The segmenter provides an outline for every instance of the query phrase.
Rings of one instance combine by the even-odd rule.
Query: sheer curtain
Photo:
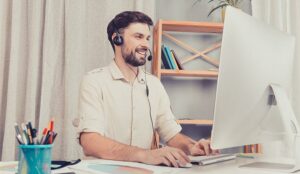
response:
[[[53,159],[72,159],[80,157],[81,151],[76,141],[75,129],[72,125],[72,121],[77,115],[79,83],[84,73],[94,68],[107,65],[112,59],[113,53],[106,35],[106,27],[109,21],[118,13],[125,10],[137,10],[142,11],[153,17],[155,13],[155,1],[137,0],[117,0],[111,1],[87,0],[43,0],[39,1],[33,0],[22,1],[16,0],[1,0],[0,5],[0,159],[5,161],[17,159],[17,143],[15,138],[14,123],[31,122],[40,131],[47,126],[50,119],[55,118],[55,130],[58,134],[53,150]]]
[[[296,0],[252,0],[252,12],[253,16],[259,18],[283,31],[287,32],[295,36],[296,38],[295,57],[294,61],[293,74],[293,79],[291,97],[293,107],[294,111],[299,123],[300,123],[300,107],[296,107],[300,105],[300,10],[299,12],[300,6],[300,1]],[[272,153],[276,153],[275,149],[269,148],[273,146],[269,146],[264,149]]]

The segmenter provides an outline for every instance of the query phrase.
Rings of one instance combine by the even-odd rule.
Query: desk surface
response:
[[[214,164],[205,166],[201,166],[195,165],[191,168],[175,168],[159,166],[153,166],[139,163],[125,162],[116,161],[102,160],[83,160],[80,164],[79,168],[74,167],[69,169],[67,168],[53,171],[52,174],[56,174],[64,172],[73,171],[77,174],[83,174],[88,172],[81,170],[77,170],[81,167],[84,167],[87,163],[88,165],[93,164],[102,165],[102,166],[107,164],[110,165],[118,165],[142,168],[146,170],[150,170],[154,172],[154,174],[197,174],[201,173],[210,174],[251,174],[255,173],[256,174],[272,174],[277,173],[279,174],[283,172],[277,172],[260,169],[239,167],[240,165],[255,161],[253,159],[237,158],[237,159],[229,161]],[[10,169],[5,171],[3,166],[7,166],[8,165],[12,166],[12,164],[17,164],[17,162],[0,162],[0,174],[14,174],[15,172]]]

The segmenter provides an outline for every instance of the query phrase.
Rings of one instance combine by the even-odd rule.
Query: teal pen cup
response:
[[[18,170],[18,174],[51,174],[51,169],[52,149],[52,145],[50,144],[48,145],[19,145],[19,157]]]

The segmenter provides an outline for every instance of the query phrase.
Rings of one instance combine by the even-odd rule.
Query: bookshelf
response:
[[[171,40],[183,48],[190,52],[196,53],[192,56],[191,56],[189,61],[190,61],[198,57],[202,57],[206,61],[218,67],[218,61],[215,60],[204,54],[220,47],[220,43],[212,46],[212,47],[207,49],[202,52],[196,50],[187,44],[186,44],[175,38],[167,33],[165,33],[169,31],[174,32],[180,32],[203,33],[222,33],[223,29],[223,23],[200,22],[182,21],[173,21],[159,20],[155,26],[153,32],[153,52],[154,58],[152,64],[152,73],[160,79],[162,75],[163,76],[183,76],[192,77],[213,78],[217,78],[219,72],[208,70],[181,70],[165,69],[161,69],[162,62],[161,57],[162,53],[161,52],[162,38],[163,36]]]
[[[176,43],[176,44],[190,52],[195,54],[188,59],[190,60],[185,60],[186,62],[194,59],[200,56],[206,61],[215,65],[218,67],[218,62],[204,54],[220,47],[222,44],[216,44],[204,51],[200,52],[197,50],[175,38],[167,33],[165,32],[179,32],[202,33],[222,33],[223,29],[223,23],[200,22],[182,21],[175,21],[159,20],[154,27],[153,32],[153,54],[154,58],[152,62],[152,73],[160,79],[163,76],[188,77],[212,78],[216,79],[218,75],[218,71],[206,70],[189,70],[167,69],[162,69],[161,67],[162,61],[161,57],[162,57],[161,47],[162,43],[162,38],[165,37]],[[194,120],[177,120],[177,123],[182,124],[212,125],[214,121],[210,120]]]

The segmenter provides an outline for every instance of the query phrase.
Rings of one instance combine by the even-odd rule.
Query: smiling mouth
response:
[[[146,56],[147,50],[149,49],[139,49],[135,51],[137,52],[137,53],[141,55]]]

